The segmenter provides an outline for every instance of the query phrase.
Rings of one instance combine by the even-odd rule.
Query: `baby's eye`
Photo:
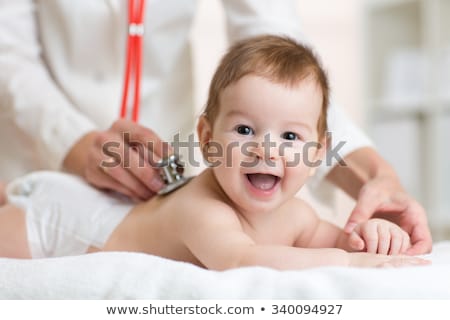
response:
[[[238,125],[235,129],[237,133],[238,133],[242,135],[250,135],[254,133],[253,129],[245,125]]]
[[[296,133],[290,132],[286,132],[282,134],[282,138],[287,140],[291,140],[291,141],[300,139],[300,138]]]

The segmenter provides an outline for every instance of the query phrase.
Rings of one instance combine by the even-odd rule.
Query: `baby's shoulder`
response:
[[[204,187],[204,184],[196,177],[187,185],[172,195],[168,198],[166,209],[173,213],[179,219],[191,221],[208,220],[213,219],[217,220],[228,219],[236,220],[236,212],[228,202],[211,190]]]
[[[304,200],[298,197],[293,197],[287,201],[286,202],[283,206],[283,209],[288,210],[294,214],[309,214],[313,213],[314,215],[314,210],[311,205]]]
[[[299,221],[303,224],[313,219],[316,219],[317,217],[316,211],[314,209],[311,205],[302,199],[297,197],[293,197],[293,198],[289,200],[283,205],[281,209],[284,215],[288,215],[291,221]]]

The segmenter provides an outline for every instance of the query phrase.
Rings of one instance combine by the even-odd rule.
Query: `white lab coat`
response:
[[[0,180],[9,180],[30,171],[40,169],[60,169],[63,160],[70,147],[83,135],[92,129],[107,129],[118,116],[122,90],[127,26],[127,0],[0,0]],[[189,38],[191,25],[196,9],[197,0],[148,0],[146,8],[141,118],[140,122],[156,131],[163,139],[171,140],[178,131],[184,136],[192,131],[195,119],[192,92],[192,69]],[[297,0],[222,0],[226,16],[228,37],[230,42],[249,36],[265,33],[285,34],[302,40],[296,10]],[[342,140],[348,141],[341,151],[342,156],[361,146],[369,145],[370,141],[335,108],[331,106],[329,124],[335,141]],[[330,167],[322,167],[316,176],[317,181],[326,174]]]

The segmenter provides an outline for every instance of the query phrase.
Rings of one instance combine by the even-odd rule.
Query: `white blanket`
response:
[[[363,269],[336,267],[326,267],[297,271],[280,271],[259,267],[242,268],[221,272],[205,270],[189,264],[172,261],[149,255],[136,253],[98,253],[81,256],[34,260],[0,259],[0,299],[7,299],[335,299],[364,298],[377,299],[406,298],[410,299],[435,298],[450,299],[450,241],[435,246],[431,255],[426,256],[433,261],[433,266],[392,269]]]

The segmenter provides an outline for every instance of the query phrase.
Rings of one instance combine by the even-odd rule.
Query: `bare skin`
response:
[[[71,149],[66,156],[63,164],[67,171],[85,178],[91,184],[100,189],[114,190],[137,200],[146,200],[154,196],[156,191],[162,188],[163,184],[159,177],[158,172],[150,165],[149,156],[154,161],[158,160],[170,150],[170,146],[162,142],[154,132],[147,128],[128,120],[121,119],[114,122],[108,130],[91,132],[82,137]],[[124,159],[124,149],[128,150],[130,158],[130,163],[128,167],[121,166],[107,167],[101,165],[102,161],[109,162],[118,160],[104,153],[103,147],[107,144],[115,144],[114,150],[120,158]],[[141,150],[132,148],[131,143],[137,143],[141,146]],[[141,156],[146,161],[139,161]],[[128,135],[129,141],[124,138]],[[149,140],[153,143],[148,144]],[[147,149],[150,145],[151,149]]]
[[[427,220],[427,216],[424,208],[404,190],[395,171],[374,149],[368,147],[359,149],[344,158],[348,166],[336,166],[332,169],[327,178],[340,187],[356,200],[356,205],[350,215],[345,230],[349,234],[357,224],[373,217],[382,218],[394,222],[410,235],[412,245],[405,254],[414,255],[431,252],[432,246],[432,239]]]
[[[184,187],[167,196],[159,196],[135,206],[112,234],[103,248],[92,247],[86,252],[109,251],[125,251],[142,252],[180,261],[188,262],[205,268],[221,270],[241,266],[264,265],[280,269],[295,269],[326,265],[336,265],[366,267],[399,266],[428,264],[428,262],[419,258],[366,253],[349,253],[343,250],[352,250],[352,238],[340,229],[324,221],[319,220],[312,209],[302,200],[293,198],[275,210],[261,215],[257,223],[253,223],[238,211],[227,205],[229,199],[218,184],[210,168],[194,179]],[[0,242],[0,255],[15,258],[30,258],[26,235],[24,212],[16,207],[7,205],[0,208],[1,235]],[[5,233],[7,229],[15,232]],[[319,249],[336,247],[336,249]]]
[[[133,251],[144,252],[175,260],[188,262],[206,268],[222,270],[238,266],[262,264],[281,269],[296,269],[300,267],[312,267],[322,265],[378,266],[391,265],[412,265],[427,264],[424,260],[410,257],[363,253],[347,253],[343,249],[350,250],[350,238],[340,229],[324,221],[319,220],[311,208],[300,199],[292,199],[273,212],[264,213],[256,224],[251,223],[248,219],[237,211],[223,204],[229,201],[214,177],[212,170],[208,169],[181,189],[166,197],[156,197],[148,202],[137,205],[113,233],[102,251]],[[336,247],[341,248],[331,249],[317,249]],[[277,256],[284,256],[284,259],[277,259]]]
[[[314,168],[301,161],[294,166],[287,164],[293,161],[296,152],[308,141],[318,142],[321,138],[316,129],[322,103],[320,91],[315,82],[307,79],[292,87],[288,87],[257,76],[247,76],[223,90],[220,111],[213,125],[205,116],[201,117],[197,128],[201,145],[213,141],[227,147],[235,142],[243,143],[254,142],[245,154],[237,147],[227,153],[211,157],[208,161],[222,161],[222,164],[206,170],[182,188],[166,196],[159,196],[135,206],[113,232],[103,248],[95,249],[106,251],[134,251],[152,254],[175,260],[189,262],[208,269],[221,270],[245,266],[264,266],[282,270],[299,269],[328,265],[341,266],[370,267],[420,265],[429,263],[420,258],[398,255],[405,252],[410,246],[409,236],[392,222],[374,219],[357,225],[351,235],[333,225],[318,218],[311,207],[294,196],[314,172]],[[3,216],[13,220],[24,228],[23,215],[9,216],[7,210],[0,213],[0,227],[1,243],[9,244],[8,235],[2,227]],[[265,151],[262,142],[267,133],[271,134],[274,143],[293,142],[281,152],[276,147]],[[306,150],[305,155],[311,164],[323,155],[322,149],[314,147]],[[26,241],[18,251],[26,249]],[[254,164],[243,167],[242,162]],[[274,165],[268,166],[267,159]],[[6,256],[3,249],[0,256]]]

